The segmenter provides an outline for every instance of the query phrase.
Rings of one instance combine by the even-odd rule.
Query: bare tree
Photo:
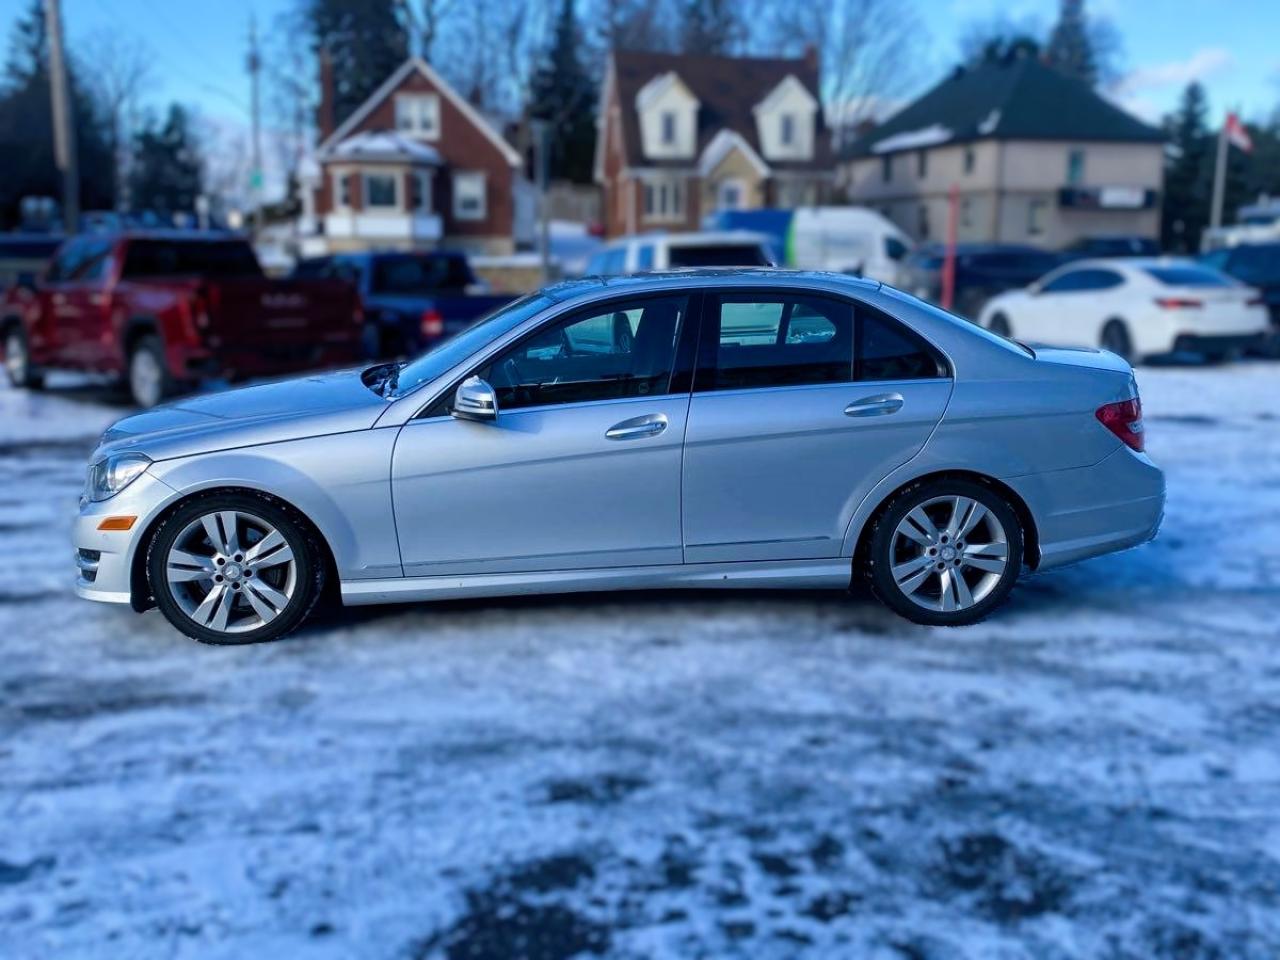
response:
[[[267,99],[267,134],[284,177],[286,197],[291,199],[297,195],[300,168],[312,142],[316,102],[318,97],[316,61],[305,30],[295,29],[297,16],[287,11],[278,17],[264,62],[268,92]]]
[[[544,45],[550,18],[550,4],[545,0],[470,0],[455,9],[449,17],[438,21],[433,43],[435,62],[450,81],[478,108],[486,112],[512,117],[519,114],[527,98],[530,78]]]
[[[139,125],[141,95],[151,75],[152,57],[144,44],[135,37],[117,33],[100,33],[91,37],[87,45],[80,75],[91,79],[101,103],[108,114],[110,151],[114,168],[114,192],[117,210],[124,211],[130,209],[129,187],[131,167],[133,135]]]

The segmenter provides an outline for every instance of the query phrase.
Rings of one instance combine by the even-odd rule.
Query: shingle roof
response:
[[[958,69],[924,95],[849,146],[849,155],[856,157],[979,139],[1062,140],[1134,142],[1160,142],[1165,138],[1161,131],[1144,123],[1096,93],[1091,87],[1046,65],[1033,57],[1020,57]]]
[[[817,63],[808,59],[749,58],[688,54],[674,54],[629,50],[614,50],[612,55],[619,103],[621,107],[628,166],[687,167],[696,163],[697,157],[680,160],[655,160],[644,157],[635,95],[651,79],[673,71],[700,102],[697,120],[697,152],[699,156],[716,134],[727,128],[740,134],[758,154],[761,150],[753,108],[789,75],[794,75],[818,101],[820,97]],[[828,169],[831,163],[830,139],[820,108],[815,115],[815,147],[812,161],[768,161],[771,167],[780,170]]]

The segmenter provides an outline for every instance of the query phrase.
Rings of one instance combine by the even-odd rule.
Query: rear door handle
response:
[[[844,410],[844,415],[852,417],[866,417],[893,414],[902,408],[904,401],[901,394],[893,393],[861,398],[849,404]]]
[[[612,440],[627,440],[640,439],[659,435],[665,430],[668,424],[668,418],[663,414],[651,414],[622,421],[606,431],[605,437]]]

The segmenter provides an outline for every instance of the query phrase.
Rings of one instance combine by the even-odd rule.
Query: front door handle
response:
[[[902,395],[897,393],[892,393],[865,397],[850,403],[844,410],[844,415],[852,417],[866,417],[893,414],[902,408],[904,401]]]
[[[668,418],[663,414],[651,414],[622,421],[606,431],[605,437],[612,440],[628,440],[645,438],[659,435],[665,430],[668,424]]]

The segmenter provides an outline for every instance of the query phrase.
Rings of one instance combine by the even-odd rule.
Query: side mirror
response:
[[[472,376],[461,383],[456,391],[451,411],[453,417],[460,419],[484,422],[497,420],[498,408],[496,393],[491,385],[477,376]]]

